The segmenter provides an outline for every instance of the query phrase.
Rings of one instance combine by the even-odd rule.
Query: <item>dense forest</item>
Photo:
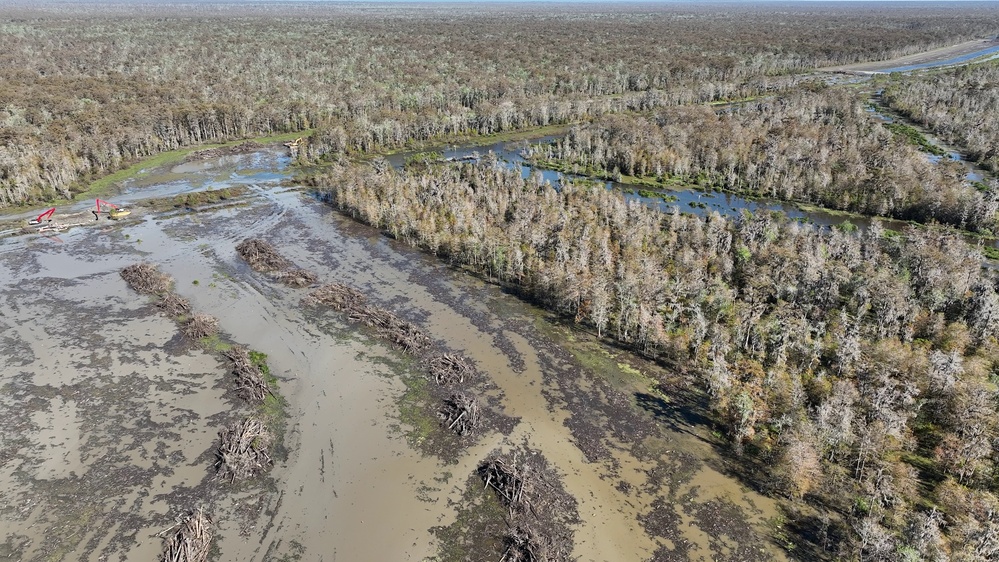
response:
[[[883,90],[883,100],[892,108],[912,119],[925,125],[947,141],[961,147],[971,159],[993,172],[999,172],[999,121],[995,118],[999,111],[999,63],[992,61],[980,64],[913,76],[893,75]]]
[[[995,375],[999,362],[999,297],[995,277],[982,271],[981,256],[958,237],[914,227],[899,235],[875,226],[861,236],[803,226],[779,214],[748,215],[736,220],[661,212],[624,199],[620,194],[588,183],[552,186],[497,163],[415,166],[402,173],[386,166],[350,164],[316,174],[311,181],[335,207],[394,236],[516,288],[538,302],[635,349],[689,373],[710,398],[711,409],[735,451],[768,471],[766,486],[791,498],[802,498],[823,512],[821,553],[864,560],[994,560],[999,550],[999,481],[994,470],[999,459],[999,424]]]
[[[949,160],[933,163],[903,136],[892,133],[879,118],[866,110],[867,99],[843,88],[827,88],[819,92],[789,94],[737,105],[718,112],[704,106],[663,109],[650,115],[613,115],[573,129],[568,135],[549,144],[532,147],[528,155],[538,164],[572,171],[583,170],[617,180],[622,174],[663,183],[693,184],[771,198],[812,203],[834,209],[921,222],[935,221],[990,234],[998,230],[999,188],[976,189],[965,178],[965,168]]]
[[[0,190],[0,207],[69,196],[85,189],[90,181],[143,157],[188,145],[318,128],[309,156],[350,147],[363,150],[455,134],[483,134],[529,126],[573,122],[612,112],[745,97],[788,88],[797,81],[793,74],[821,66],[887,58],[976,37],[999,27],[999,10],[987,4],[928,7],[919,11],[888,5],[866,7],[810,6],[609,5],[567,6],[554,14],[544,6],[430,7],[295,3],[158,5],[137,3],[24,5],[15,3],[0,7]]]

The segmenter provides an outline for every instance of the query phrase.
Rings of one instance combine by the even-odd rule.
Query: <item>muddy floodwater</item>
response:
[[[163,544],[158,534],[191,509],[204,506],[216,520],[216,560],[313,560],[317,561],[498,560],[497,540],[460,544],[483,511],[470,508],[494,501],[472,474],[492,451],[524,447],[541,452],[577,505],[573,556],[582,561],[695,560],[779,560],[785,557],[774,541],[777,505],[732,475],[739,465],[721,454],[722,447],[700,415],[696,394],[682,377],[603,344],[588,333],[554,319],[504,291],[345,218],[300,190],[285,186],[287,159],[278,151],[266,150],[152,171],[123,193],[127,201],[209,187],[250,186],[243,198],[214,209],[154,211],[137,207],[125,222],[98,221],[52,236],[29,234],[0,238],[0,386],[0,560],[157,560]],[[470,358],[477,370],[475,387],[492,406],[486,413],[506,422],[463,438],[441,437],[435,407],[421,390],[428,382],[416,362],[341,315],[301,306],[306,289],[288,288],[252,270],[236,256],[235,245],[250,236],[268,240],[296,265],[317,273],[321,283],[336,281],[357,287],[374,303],[422,327],[439,345]],[[130,290],[118,274],[122,267],[141,261],[157,264],[198,312],[215,315],[226,338],[265,353],[287,404],[286,430],[272,470],[254,481],[230,485],[215,478],[212,469],[218,430],[249,411],[234,397],[226,368],[220,359],[183,339],[174,321],[158,312],[151,300]]]

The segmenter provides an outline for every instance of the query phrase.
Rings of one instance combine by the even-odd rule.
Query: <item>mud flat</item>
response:
[[[346,219],[301,192],[282,188],[269,179],[253,185],[246,205],[196,213],[150,211],[118,224],[74,228],[55,239],[32,235],[0,239],[0,273],[4,355],[0,461],[0,555],[29,560],[155,560],[162,543],[154,534],[169,526],[180,512],[209,504],[217,524],[217,560],[498,560],[504,510],[474,476],[480,463],[491,454],[523,447],[540,453],[578,510],[572,555],[580,560],[780,560],[784,555],[771,538],[776,504],[737,481],[694,412],[677,407],[687,390],[682,378],[604,345],[492,286]],[[176,280],[175,290],[198,311],[218,317],[221,330],[233,340],[265,354],[289,407],[283,447],[269,476],[234,487],[221,485],[210,471],[217,431],[240,414],[223,365],[215,357],[184,343],[172,321],[158,314],[150,300],[127,290],[117,271],[139,260],[153,262]],[[358,288],[375,304],[419,325],[442,346],[471,360],[477,371],[476,391],[504,421],[463,437],[441,430],[425,373],[416,361],[343,316],[300,306],[307,289],[287,287],[253,270],[237,256],[235,245],[251,236],[267,240],[297,266],[316,273],[320,283],[337,281]],[[194,185],[212,164],[185,170]]]

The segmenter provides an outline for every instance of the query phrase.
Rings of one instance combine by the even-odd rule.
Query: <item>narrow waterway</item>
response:
[[[440,153],[445,161],[479,161],[491,154],[502,164],[512,169],[519,169],[524,178],[536,173],[545,181],[556,187],[566,178],[601,182],[606,188],[621,192],[625,198],[662,211],[690,213],[703,216],[713,212],[730,217],[736,217],[747,211],[754,213],[767,212],[781,212],[792,220],[822,228],[832,228],[848,223],[864,233],[876,220],[885,228],[900,231],[908,227],[911,223],[882,217],[876,219],[855,214],[817,209],[804,210],[796,204],[763,198],[748,198],[730,192],[709,191],[693,188],[665,188],[653,190],[646,186],[610,181],[583,175],[562,173],[533,166],[523,155],[527,146],[548,143],[557,139],[552,136],[543,136],[511,143],[499,142],[486,145],[458,145],[438,147],[435,151]],[[407,161],[426,152],[424,151],[407,151],[389,155],[386,159],[394,167],[401,170]],[[959,161],[968,168],[968,181],[981,180],[982,171],[966,160],[952,148],[946,148],[950,157]],[[999,249],[999,240],[984,240],[968,235],[967,239],[972,245],[981,242]],[[882,119],[891,119],[886,115],[878,113]],[[931,143],[938,141],[931,137]]]

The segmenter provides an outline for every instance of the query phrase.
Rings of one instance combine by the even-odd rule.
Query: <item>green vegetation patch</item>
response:
[[[507,529],[505,521],[509,514],[508,509],[500,503],[495,494],[483,490],[482,482],[472,474],[467,481],[465,492],[461,498],[455,522],[448,526],[435,527],[431,529],[439,544],[438,554],[430,559],[436,562],[496,562],[498,553],[502,553],[502,535]]]
[[[938,156],[943,156],[948,153],[938,146],[931,143],[919,130],[912,126],[895,121],[883,125],[894,134],[905,139],[908,143],[913,145],[928,153]]]

